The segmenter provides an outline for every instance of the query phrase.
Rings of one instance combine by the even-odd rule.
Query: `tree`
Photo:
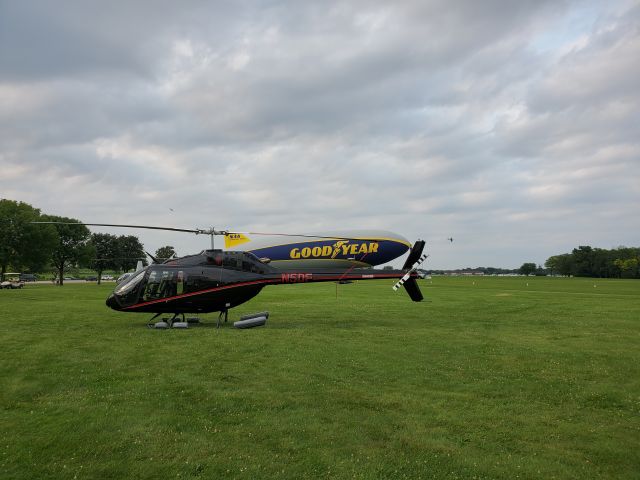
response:
[[[580,246],[576,249],[574,248],[572,252],[573,262],[572,274],[575,276],[586,277],[595,276],[593,271],[595,256],[593,248],[589,246]]]
[[[155,258],[159,260],[164,260],[176,257],[176,253],[175,250],[173,246],[165,246],[157,249],[155,253]]]
[[[544,263],[552,272],[564,275],[573,275],[587,277],[614,278],[615,277],[640,278],[640,248],[621,246],[610,250],[585,246],[573,249],[572,253],[552,256]]]
[[[118,239],[115,235],[99,233],[95,233],[91,235],[91,243],[94,248],[94,255],[92,259],[92,268],[96,269],[99,285],[101,282],[102,272],[106,269],[118,269],[118,248],[119,246]]]
[[[64,273],[65,269],[83,263],[89,263],[93,254],[93,247],[89,244],[90,237],[90,233],[86,226],[82,225],[73,225],[55,224],[54,226],[58,234],[58,241],[52,253],[51,259],[54,267],[56,268],[59,279],[59,285],[63,286]],[[67,223],[79,223],[78,220],[65,217],[51,216],[44,216],[43,219],[47,221]]]
[[[640,266],[640,262],[639,258],[633,258],[623,259],[617,258],[619,259],[614,260],[614,265],[619,268],[620,272],[620,277],[633,278],[637,276],[638,268]]]
[[[39,210],[26,203],[4,199],[0,199],[0,281],[4,280],[4,276],[9,266],[17,270],[40,271],[50,259],[51,253],[57,241],[57,234],[55,228],[49,225],[37,225],[29,223],[42,219]]]
[[[536,276],[545,276],[548,274],[547,270],[544,269],[542,265],[538,265],[535,272],[534,272]]]
[[[137,237],[132,235],[125,236],[123,235],[118,237],[117,241],[118,247],[118,259],[116,263],[121,271],[125,272],[129,270],[134,269],[138,261],[141,260],[146,264],[146,256],[143,245],[142,245]]]
[[[556,274],[567,276],[571,274],[572,268],[572,258],[571,254],[562,254],[549,257],[545,263],[545,267],[549,270],[551,275]]]
[[[536,272],[537,268],[537,267],[535,263],[525,263],[520,267],[519,272],[523,275],[530,275]]]
[[[609,251],[613,271],[611,276],[630,278],[640,278],[640,248],[621,247]]]

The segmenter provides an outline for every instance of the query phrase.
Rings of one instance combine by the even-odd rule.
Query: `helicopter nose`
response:
[[[115,294],[111,293],[107,299],[106,301],[106,305],[111,308],[115,310],[120,310],[120,306],[116,299]]]

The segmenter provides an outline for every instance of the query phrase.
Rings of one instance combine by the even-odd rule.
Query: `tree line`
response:
[[[91,268],[97,272],[99,281],[104,270],[127,271],[133,269],[140,259],[146,266],[146,255],[143,246],[137,237],[132,235],[115,235],[90,232],[86,226],[57,224],[41,225],[30,223],[36,221],[79,223],[76,219],[45,214],[27,203],[0,198],[0,281],[4,280],[5,273],[11,270],[36,273],[54,269],[62,286],[66,269],[77,267]],[[497,274],[514,273],[542,275],[556,275],[609,278],[640,278],[640,248],[623,246],[609,250],[587,246],[580,246],[571,252],[550,257],[545,263],[546,270],[532,263],[526,263],[516,270],[487,267],[463,270],[487,274]],[[177,256],[173,246],[165,246],[156,250],[155,256],[159,261]]]
[[[499,275],[515,274],[520,272],[518,269],[509,269],[493,267],[465,267],[467,268],[453,269],[431,269],[421,270],[434,275],[456,274],[466,274]]]
[[[91,233],[85,225],[35,224],[31,222],[41,221],[80,223],[77,219],[44,214],[38,209],[26,203],[0,198],[0,279],[4,280],[5,273],[9,271],[28,272],[36,273],[54,269],[60,285],[64,283],[64,272],[70,268],[81,267],[96,270],[99,282],[104,270],[114,270],[124,272],[135,268],[140,259],[146,266],[146,255],[143,246],[137,237],[132,235],[115,235],[99,233]],[[165,259],[175,256],[175,250],[170,245],[156,250],[157,259]]]
[[[640,248],[623,246],[612,249],[593,248],[589,246],[580,246],[568,253],[552,256],[544,264],[550,274],[567,275],[582,277],[615,278],[640,278]]]

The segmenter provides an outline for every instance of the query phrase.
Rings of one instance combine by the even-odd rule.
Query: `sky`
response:
[[[543,263],[548,257],[584,245],[605,248],[640,245],[640,7],[639,1],[435,0],[409,1],[142,1],[0,1],[0,197],[26,202],[46,213],[92,222],[297,233],[347,229],[384,229],[427,242],[428,268],[518,267],[525,262]],[[183,256],[209,247],[209,239],[188,234],[97,229],[93,231],[138,235],[149,251],[169,243]]]

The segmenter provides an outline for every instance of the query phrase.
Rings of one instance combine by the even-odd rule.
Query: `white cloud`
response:
[[[91,221],[292,231],[361,227],[392,229],[410,238],[427,237],[433,266],[517,266],[526,261],[544,262],[547,257],[586,242],[603,247],[635,242],[640,223],[634,209],[640,200],[639,88],[640,10],[628,2],[469,2],[371,2],[202,4],[110,3],[108,7],[52,8],[13,4],[0,15],[0,168],[0,196],[26,201],[49,212]],[[182,254],[206,245],[206,240],[140,232],[149,249],[172,242]]]

